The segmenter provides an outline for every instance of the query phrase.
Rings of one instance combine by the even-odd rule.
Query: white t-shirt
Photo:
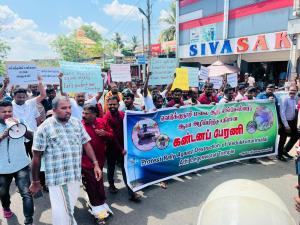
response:
[[[24,104],[22,105],[17,105],[15,102],[15,100],[12,101],[13,109],[13,116],[26,125],[27,129],[31,131],[36,131],[37,127],[37,123],[36,118],[38,118],[40,115],[39,111],[38,111],[36,98],[31,98],[33,99],[26,100]]]
[[[75,99],[71,98],[70,100],[72,113],[72,117],[74,117],[80,120],[82,120],[82,116],[83,108],[82,106],[78,105]],[[97,104],[96,97],[94,97],[90,99],[86,101],[85,100],[85,104],[92,104],[96,105]]]
[[[254,86],[255,82],[255,78],[254,77],[250,77],[249,76],[248,81],[249,86]]]
[[[239,91],[238,94],[235,98],[235,101],[240,101],[244,99],[244,97]]]
[[[148,111],[151,109],[156,108],[154,105],[152,96],[149,93],[145,98],[144,96],[144,100],[145,110]],[[167,93],[167,90],[163,90],[165,91],[161,92],[162,97],[165,98]]]

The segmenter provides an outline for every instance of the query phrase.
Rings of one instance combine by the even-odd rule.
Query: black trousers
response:
[[[278,150],[278,156],[282,156],[283,152],[289,152],[293,147],[299,138],[299,136],[297,126],[297,119],[295,119],[291,121],[287,121],[291,129],[291,133],[286,133],[284,125],[279,131],[280,137],[279,141]],[[286,140],[288,136],[290,136],[290,140],[286,143]]]
[[[128,192],[129,196],[133,195],[133,191],[131,190],[127,184],[127,179],[124,164],[124,159],[123,155],[115,150],[111,149],[109,149],[106,151],[107,163],[107,177],[109,184],[110,185],[114,185],[114,178],[115,168],[117,164],[120,165],[121,170],[122,172],[123,180],[128,190]]]
[[[18,187],[20,194],[22,198],[23,206],[23,212],[25,219],[25,224],[30,224],[33,222],[34,206],[32,195],[29,192],[29,187],[31,182],[30,179],[30,170],[29,166],[26,166],[26,167],[14,173],[10,174],[0,174],[0,198],[2,205],[3,209],[9,209],[11,204],[9,191],[12,180],[15,179],[16,186]]]

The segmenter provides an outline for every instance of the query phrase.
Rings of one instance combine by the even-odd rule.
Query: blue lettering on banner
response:
[[[209,42],[210,50],[211,50],[211,54],[215,55],[219,44],[219,41],[214,42],[216,43],[212,42]]]
[[[190,45],[190,56],[196,56],[198,54],[197,45]]]
[[[231,47],[230,40],[224,40],[223,46],[221,52],[223,55],[225,53],[225,49],[227,53],[232,53],[233,52]]]
[[[206,55],[206,47],[205,43],[202,43],[201,46],[201,55]]]

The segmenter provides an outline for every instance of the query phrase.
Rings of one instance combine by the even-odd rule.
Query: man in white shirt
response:
[[[248,79],[248,83],[250,87],[254,87],[255,85],[255,79],[251,73],[250,76]]]
[[[149,95],[148,91],[148,82],[151,75],[151,72],[149,72],[146,78],[145,84],[143,89],[143,93],[144,99],[145,110],[148,111],[153,108],[153,98],[155,95],[159,95],[159,94],[165,99],[167,94],[171,89],[173,82],[168,85],[165,90],[161,93],[159,93],[159,91],[157,87],[156,86],[152,86],[150,89],[151,95]]]
[[[241,85],[238,86],[238,93],[236,97],[235,96],[235,101],[241,101],[245,98],[245,94],[246,90],[245,91],[245,86],[241,84]]]
[[[41,101],[46,97],[46,92],[42,83],[42,78],[38,76],[38,87],[40,94],[36,97],[29,99],[28,100],[27,90],[23,88],[19,88],[15,90],[14,91],[14,97],[13,95],[14,100],[12,101],[13,109],[13,117],[17,119],[21,122],[25,124],[28,130],[32,131],[36,131],[39,124],[38,123],[38,119],[40,116],[40,114],[37,107],[37,104],[42,102]],[[27,154],[32,158],[32,154],[31,149],[32,145],[32,141],[30,141],[25,143],[26,149]]]

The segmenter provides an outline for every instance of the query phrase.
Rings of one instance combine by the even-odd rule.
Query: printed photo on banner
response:
[[[131,81],[131,75],[130,64],[111,64],[110,67],[111,71],[111,75],[112,81],[118,82],[122,82]]]
[[[10,80],[10,84],[13,85],[22,85],[35,84],[39,81],[37,81],[38,72],[37,67],[34,63],[30,62],[14,61],[7,61],[6,63],[5,61],[6,68],[6,72]]]
[[[50,68],[38,68],[38,73],[43,79],[43,83],[46,84],[59,84],[58,74],[60,73],[60,68],[52,67],[48,67]]]
[[[64,75],[63,78],[63,88],[64,92],[69,93],[79,92],[94,93],[103,91],[103,79],[101,75],[101,69],[100,65],[93,64],[79,63],[72,62],[60,61],[60,67],[61,71]]]
[[[182,90],[189,90],[189,86],[188,73],[188,68],[176,68],[176,76],[173,83],[171,90],[175,90],[173,89],[178,88]]]
[[[241,160],[273,155],[277,154],[277,132],[278,128],[277,119],[277,114],[275,104],[269,100],[260,100],[262,101],[240,102],[212,105],[204,105],[194,106],[176,109],[165,109],[155,112],[142,114],[131,112],[126,112],[124,123],[124,135],[125,149],[127,153],[125,157],[125,167],[127,178],[127,183],[133,191],[137,191],[143,188],[161,181],[185,174],[205,168],[211,168],[213,166]]]
[[[152,58],[151,61],[151,75],[149,79],[149,85],[161,85],[170,84],[173,80],[173,79],[177,64],[177,62],[176,58]]]
[[[234,74],[227,74],[227,84],[228,84],[232,87],[234,88],[237,87],[238,83],[238,74],[236,73],[232,73]]]
[[[188,73],[189,87],[198,87],[199,79],[199,68],[197,67],[180,67],[182,68],[186,68],[188,69]]]

